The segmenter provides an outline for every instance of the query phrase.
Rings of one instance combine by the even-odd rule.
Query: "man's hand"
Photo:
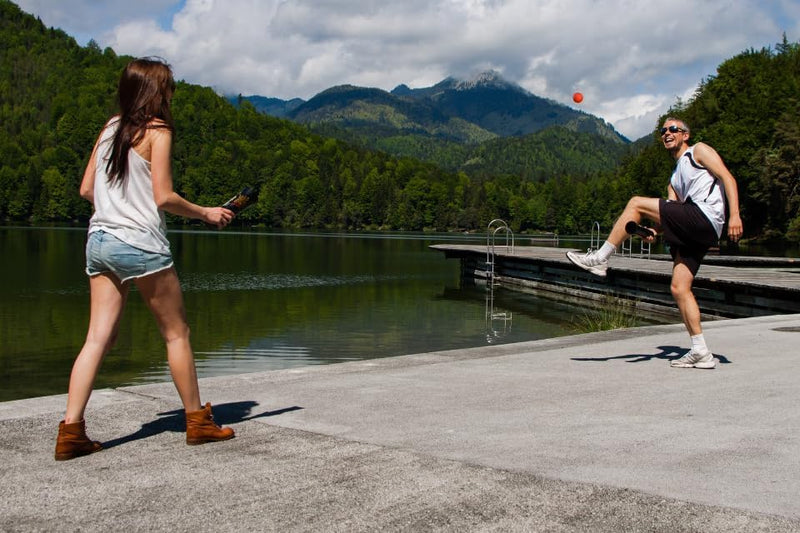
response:
[[[743,224],[739,215],[737,214],[732,214],[729,219],[728,224],[728,237],[731,241],[736,242],[741,238],[743,231]]]

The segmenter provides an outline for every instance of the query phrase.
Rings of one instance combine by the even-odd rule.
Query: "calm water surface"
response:
[[[449,242],[485,243],[485,237],[473,236],[471,241],[457,235],[284,234],[229,230],[221,231],[173,231],[169,233],[176,265],[182,282],[199,375],[205,377],[383,357],[405,354],[541,339],[574,333],[573,322],[585,309],[500,289],[494,291],[493,310],[495,319],[487,323],[487,289],[461,283],[458,262],[428,248],[430,244]],[[0,401],[65,392],[71,365],[84,340],[88,319],[88,283],[84,271],[85,228],[0,228]],[[135,291],[131,292],[116,345],[107,357],[95,385],[99,388],[170,380],[162,341],[153,319]]]

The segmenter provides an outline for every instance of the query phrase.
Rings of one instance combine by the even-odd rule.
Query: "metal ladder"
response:
[[[506,223],[506,222],[500,219],[494,219],[488,224],[487,229],[486,270],[486,275],[487,285],[494,285],[495,281],[495,261],[496,255],[495,250],[497,233],[504,232],[505,240],[506,253],[514,254],[514,236],[512,231]]]
[[[633,252],[633,235],[621,243],[621,254],[624,256],[633,257],[634,253]],[[641,258],[651,259],[651,243],[645,241],[640,238],[640,249],[637,255]]]
[[[594,221],[590,235],[590,243],[587,252],[591,252],[600,248],[600,230],[601,232],[599,221]]]
[[[506,253],[514,254],[514,233],[502,219],[494,219],[489,224],[487,228],[486,271],[486,280],[487,286],[485,311],[486,329],[486,339],[488,344],[495,343],[510,332],[513,317],[513,313],[506,311],[496,311],[494,304],[494,291],[496,283],[495,266],[497,233],[503,232],[505,240]]]

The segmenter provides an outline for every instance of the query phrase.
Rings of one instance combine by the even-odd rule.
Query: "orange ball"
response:
[[[583,100],[583,94],[580,92],[575,92],[572,97],[574,102],[577,103],[581,103]]]

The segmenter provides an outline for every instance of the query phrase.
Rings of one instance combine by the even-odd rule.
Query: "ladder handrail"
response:
[[[514,254],[514,237],[513,232],[509,227],[506,222],[498,218],[492,220],[487,227],[486,271],[487,281],[489,285],[494,285],[495,275],[494,267],[495,263],[494,259],[496,254],[495,250],[497,233],[501,231],[505,233],[505,244],[507,253]]]
[[[628,239],[624,240],[621,246],[621,255],[626,255],[626,252],[629,257],[633,257],[633,236],[630,236]],[[647,242],[640,238],[640,246],[639,257],[650,259],[651,257],[651,243]]]
[[[505,236],[505,244],[507,253],[514,254],[514,234],[505,221],[499,218],[493,220],[487,225],[486,271],[487,289],[485,315],[486,323],[486,342],[490,344],[506,335],[510,329],[514,314],[510,312],[495,312],[494,305],[495,270],[496,241],[498,232],[503,232]],[[499,322],[502,326],[501,330],[495,329],[495,322]]]
[[[600,248],[600,234],[601,230],[600,226],[599,221],[595,221],[592,226],[592,229],[590,235],[590,242],[588,252],[591,252]],[[596,247],[595,244],[595,228],[597,232],[596,237]]]

